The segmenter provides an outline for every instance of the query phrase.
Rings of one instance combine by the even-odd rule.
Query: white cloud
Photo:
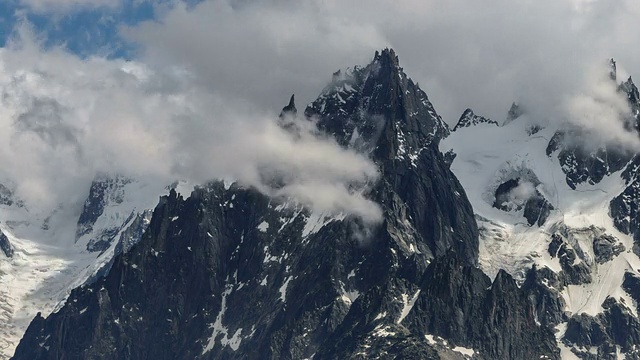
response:
[[[377,168],[366,157],[343,149],[331,140],[316,136],[309,125],[300,127],[303,131],[295,138],[276,124],[276,114],[261,110],[243,100],[230,97],[225,93],[214,93],[196,83],[192,74],[178,68],[152,68],[141,63],[93,58],[82,60],[59,49],[42,51],[24,28],[21,40],[0,51],[0,98],[3,109],[0,118],[0,181],[15,185],[19,196],[31,207],[46,211],[63,202],[80,201],[96,172],[118,173],[168,184],[179,178],[201,183],[216,178],[234,178],[271,196],[293,198],[319,211],[354,214],[368,221],[377,221],[381,215],[378,206],[364,198],[361,192],[377,177]],[[272,186],[274,180],[284,180],[276,187]]]
[[[122,0],[20,0],[21,4],[26,6],[31,10],[37,13],[64,13],[73,12],[82,9],[105,7],[108,8],[115,8],[121,5]]]
[[[625,148],[636,151],[640,151],[640,142],[637,135],[624,129],[624,120],[629,117],[631,111],[625,94],[617,91],[617,84],[610,80],[608,69],[601,66],[590,69],[581,92],[569,95],[563,104],[565,107],[564,111],[569,117],[569,121],[583,129],[587,130],[589,141],[596,145],[606,142],[620,145]]]
[[[348,16],[339,16],[324,4],[311,1],[305,2],[259,2],[207,1],[191,9],[184,5],[177,5],[157,21],[149,22],[125,31],[129,38],[141,44],[144,49],[143,61],[162,66],[181,64],[197,74],[201,85],[216,93],[246,100],[256,106],[278,110],[282,102],[295,92],[301,105],[314,100],[336,70],[349,66],[369,63],[374,51],[388,44],[373,24],[353,22]]]
[[[509,200],[518,206],[524,206],[529,199],[536,195],[536,188],[534,184],[526,181],[522,181],[514,188],[509,192],[508,196]]]
[[[159,19],[122,30],[125,36],[141,45],[141,57],[134,63],[94,58],[83,61],[58,49],[45,53],[27,40],[22,49],[3,49],[1,83],[6,110],[0,123],[3,157],[11,165],[25,196],[52,193],[68,194],[75,185],[68,176],[86,180],[95,170],[110,169],[168,179],[182,173],[199,180],[214,176],[236,177],[256,186],[265,185],[261,168],[274,167],[294,180],[282,192],[304,197],[317,194],[307,188],[331,187],[331,195],[304,199],[322,208],[353,208],[362,213],[371,206],[356,193],[344,196],[350,182],[363,183],[376,174],[369,161],[308,135],[299,144],[273,126],[272,118],[295,92],[299,108],[314,99],[336,69],[369,62],[374,50],[389,46],[395,48],[407,73],[427,92],[435,106],[450,124],[469,106],[479,114],[502,121],[512,101],[517,101],[544,120],[566,119],[607,131],[625,108],[613,86],[593,78],[593,66],[612,56],[632,74],[640,74],[639,51],[632,34],[638,33],[640,4],[632,0],[526,0],[522,1],[500,0],[398,1],[372,0],[364,4],[356,0],[262,1],[209,0],[190,8],[179,1],[159,12]],[[101,0],[90,2],[67,0],[60,6],[117,6],[117,1]],[[26,0],[37,10],[54,1]],[[619,134],[610,131],[602,133],[616,140]],[[278,192],[262,186],[263,192]],[[55,172],[64,169],[65,177]]]
[[[159,19],[125,31],[126,35],[142,45],[144,61],[156,64],[182,64],[196,73],[203,86],[247,100],[262,107],[273,107],[291,92],[296,92],[304,103],[313,100],[325,82],[327,73],[349,66],[368,63],[373,50],[389,46],[395,48],[407,73],[422,86],[447,122],[454,124],[464,109],[471,107],[478,113],[502,122],[513,100],[523,104],[539,119],[571,119],[565,99],[571,96],[579,97],[589,91],[586,86],[594,64],[605,64],[606,59],[613,56],[632,73],[640,74],[638,47],[633,44],[633,34],[640,30],[636,20],[640,12],[640,3],[633,0],[528,0],[524,1],[494,0],[483,2],[468,0],[434,1],[402,1],[372,0],[364,4],[356,0],[251,1],[209,0],[191,9],[178,5]]]

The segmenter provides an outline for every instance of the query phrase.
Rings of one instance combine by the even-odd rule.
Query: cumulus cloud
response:
[[[146,22],[133,28],[124,29],[125,36],[141,46],[141,60],[155,66],[170,66],[179,64],[198,74],[197,80],[201,85],[216,93],[235,98],[241,98],[256,106],[279,111],[280,103],[294,92],[302,105],[311,102],[328,82],[332,73],[341,68],[370,62],[375,50],[390,45],[374,24],[353,21],[347,12],[340,9],[339,3],[308,1],[262,1],[205,1],[192,8],[180,2],[155,21]]]
[[[504,120],[511,103],[515,101],[526,107],[539,121],[573,120],[570,97],[591,96],[587,77],[592,75],[594,64],[603,65],[609,57],[614,57],[632,73],[640,73],[637,67],[638,50],[631,35],[640,30],[636,20],[640,12],[640,4],[633,0],[527,0],[523,1],[495,0],[480,2],[468,0],[434,1],[400,1],[372,0],[365,5],[356,0],[262,1],[210,0],[191,8],[178,4],[158,20],[127,30],[124,34],[141,45],[143,60],[154,63],[179,63],[193,69],[209,87],[245,98],[262,106],[271,106],[293,89],[307,102],[313,99],[324,82],[326,73],[351,65],[367,63],[373,50],[388,46],[395,48],[407,73],[422,86],[446,121],[453,125],[466,107],[498,121]]]
[[[117,8],[122,2],[122,0],[18,0],[21,4],[26,6],[31,10],[37,13],[57,13],[59,14],[84,9],[105,7],[108,8]]]
[[[112,170],[166,179],[182,174],[198,181],[212,177],[236,177],[274,196],[293,195],[320,208],[341,211],[348,208],[366,217],[376,217],[375,211],[366,214],[371,205],[355,189],[375,177],[375,167],[366,160],[308,132],[301,138],[292,137],[275,126],[273,117],[292,93],[296,93],[300,107],[314,99],[336,69],[369,62],[375,49],[394,47],[406,72],[427,92],[440,114],[452,125],[467,106],[498,121],[503,120],[512,101],[520,102],[534,117],[548,121],[573,121],[618,141],[634,141],[611,129],[627,106],[611,84],[594,75],[594,63],[602,67],[612,55],[630,74],[640,74],[637,60],[640,54],[631,34],[637,33],[640,4],[633,0],[511,0],[389,1],[321,0],[295,1],[209,0],[197,4],[166,0],[156,19],[121,29],[123,36],[139,45],[139,57],[133,62],[95,58],[82,60],[59,49],[44,51],[32,41],[24,41],[0,52],[3,112],[1,122],[2,158],[14,169],[12,174],[25,197],[37,198],[51,193],[68,194],[79,185],[69,179],[88,179],[98,170]],[[62,7],[119,6],[116,0],[64,0]],[[45,9],[52,0],[22,0],[33,9]],[[287,186],[273,187],[268,182],[285,179]]]
[[[608,70],[601,66],[597,66],[589,70],[582,92],[568,96],[564,102],[565,110],[570,122],[587,131],[588,136],[593,139],[596,145],[604,142],[616,144],[629,150],[640,151],[640,141],[637,133],[626,131],[624,123],[625,119],[630,117],[632,111],[628,103],[626,94],[618,90],[618,84],[610,79]]]
[[[510,202],[514,203],[518,207],[522,206],[531,198],[536,195],[536,186],[531,182],[526,181],[522,181],[508,193],[508,198]]]
[[[278,126],[276,114],[262,110],[245,100],[210,91],[195,81],[195,75],[178,67],[152,68],[142,63],[94,58],[84,60],[59,49],[43,51],[30,35],[28,29],[23,29],[21,38],[5,49],[0,50],[0,97],[3,111],[0,115],[0,161],[5,165],[0,171],[0,180],[15,185],[18,195],[31,207],[50,210],[60,202],[80,201],[96,172],[118,173],[166,184],[178,179],[201,183],[217,178],[236,179],[271,196],[291,198],[322,212],[352,214],[373,223],[380,218],[380,209],[364,197],[363,192],[378,177],[375,165],[364,156],[340,147],[333,140],[316,134],[310,120],[298,119],[301,131],[295,136]]]

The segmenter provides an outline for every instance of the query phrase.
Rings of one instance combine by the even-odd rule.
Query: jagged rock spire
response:
[[[390,65],[395,67],[399,67],[399,60],[394,50],[389,48],[384,48],[381,52],[377,51],[375,53],[373,62],[376,63],[376,62],[385,65]]]
[[[516,119],[524,114],[525,111],[523,110],[522,106],[515,102],[513,102],[507,114],[507,117],[503,125],[505,125]]]
[[[288,105],[283,108],[279,116],[281,118],[285,116],[286,115],[290,115],[294,117],[297,115],[297,109],[295,105],[295,94],[292,94],[289,102]]]
[[[611,80],[615,81],[617,80],[617,76],[616,61],[612,58],[610,58],[609,63],[610,69],[610,73],[609,73]]]
[[[1,231],[0,232],[0,250],[4,253],[6,257],[10,258],[13,257],[14,251],[14,249],[12,245],[6,235]]]
[[[492,124],[498,126],[498,124],[496,121],[480,116],[476,115],[469,107],[463,113],[455,127],[454,126],[453,131],[463,128],[477,125],[483,123]]]

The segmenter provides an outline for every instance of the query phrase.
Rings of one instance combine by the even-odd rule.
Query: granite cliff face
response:
[[[452,171],[460,161],[453,152],[443,155],[440,143],[452,133],[437,113],[425,93],[404,73],[393,50],[377,51],[370,65],[337,72],[318,98],[299,115],[293,96],[277,121],[294,136],[300,122],[315,121],[319,135],[332,137],[342,146],[368,155],[377,165],[381,176],[364,194],[382,209],[382,220],[374,225],[344,214],[318,214],[288,199],[272,199],[253,189],[217,181],[196,188],[188,197],[173,190],[158,203],[147,226],[141,214],[131,221],[131,241],[120,240],[123,248],[104,277],[72,291],[63,308],[45,318],[35,317],[17,349],[13,359],[367,359],[561,359],[561,346],[588,349],[578,355],[586,359],[594,348],[598,358],[608,358],[612,351],[634,353],[638,319],[620,299],[608,299],[597,316],[570,314],[564,292],[573,287],[595,282],[594,268],[616,264],[628,247],[606,231],[596,227],[579,230],[558,225],[557,213],[563,209],[544,187],[546,177],[522,170],[502,176],[490,193],[489,212],[526,219],[526,232],[548,231],[539,256],[558,264],[558,269],[533,264],[521,274],[499,270],[492,279],[484,273],[480,240],[497,239],[503,230],[489,220],[476,216],[465,190]],[[453,133],[503,128],[467,110]],[[633,299],[640,299],[638,277],[629,271],[622,285]],[[520,203],[512,201],[513,190],[522,182],[532,184],[532,196]],[[87,229],[102,203],[88,203],[80,229]],[[508,126],[516,126],[522,111],[512,110]],[[631,194],[621,209],[634,214]],[[636,233],[621,214],[617,225]],[[568,186],[580,182],[572,175],[566,174]],[[545,130],[527,128],[527,137]],[[589,180],[600,176],[588,166]],[[636,183],[629,174],[628,186]]]

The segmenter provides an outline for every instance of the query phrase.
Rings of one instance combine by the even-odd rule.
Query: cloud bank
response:
[[[406,72],[427,92],[439,113],[452,125],[466,107],[500,122],[504,119],[511,103],[516,100],[541,121],[569,121],[590,127],[615,141],[627,141],[634,147],[636,140],[624,137],[611,126],[626,109],[622,98],[593,72],[613,56],[618,60],[619,71],[640,75],[639,49],[634,43],[640,4],[632,0],[491,0],[481,3],[470,0],[386,1],[324,0],[290,1],[212,0],[200,2],[157,1],[157,19],[121,28],[121,35],[139,46],[135,61],[111,60],[97,56],[81,59],[60,47],[45,50],[23,31],[23,38],[0,51],[0,88],[4,110],[0,117],[0,159],[9,165],[0,174],[12,180],[23,197],[50,204],[75,195],[79,186],[90,180],[96,171],[114,171],[167,180],[180,176],[202,182],[212,177],[238,178],[274,196],[293,196],[326,211],[349,211],[370,219],[378,217],[376,208],[351,189],[353,184],[366,184],[376,177],[375,166],[362,156],[342,150],[326,139],[320,139],[310,133],[297,140],[279,129],[272,118],[295,92],[299,108],[314,99],[337,69],[369,62],[375,49],[394,47]],[[99,0],[93,1],[66,0],[67,11],[86,6],[118,7],[122,1]],[[272,176],[287,178],[287,187],[269,186],[264,169],[274,169]],[[33,9],[44,9],[49,0],[22,0]]]
[[[62,14],[80,10],[103,7],[108,8],[115,8],[121,4],[123,0],[18,0],[21,4],[28,7],[32,11],[38,13],[43,13],[47,12],[51,13]]]
[[[278,126],[276,114],[261,109],[243,99],[237,99],[225,93],[213,92],[195,80],[195,74],[178,67],[152,68],[142,63],[98,58],[82,59],[59,49],[43,51],[24,28],[21,38],[5,49],[0,50],[0,92],[3,111],[0,115],[0,160],[4,165],[0,171],[0,181],[14,185],[18,195],[31,207],[51,211],[59,202],[80,201],[96,172],[119,173],[168,185],[178,178],[199,184],[216,178],[236,179],[271,196],[292,198],[321,212],[353,214],[371,223],[380,219],[380,211],[374,203],[365,199],[362,193],[377,177],[377,167],[364,156],[342,148],[332,140],[313,133],[309,124],[296,137]]]
[[[240,1],[217,0],[204,2],[191,9],[179,3],[157,20],[125,30],[126,36],[141,45],[143,61],[156,64],[183,64],[201,75],[200,80],[207,86],[243,97],[262,106],[271,106],[293,89],[307,102],[313,100],[326,80],[325,74],[347,66],[367,63],[373,50],[388,46],[395,49],[407,73],[421,84],[447,122],[454,124],[465,108],[470,107],[480,114],[502,122],[513,100],[524,105],[543,121],[572,120],[572,97],[593,96],[588,79],[594,67],[602,65],[612,56],[630,72],[640,74],[638,47],[633,44],[633,36],[640,28],[636,20],[640,14],[640,3],[632,0],[527,0],[523,1],[493,0],[481,3],[469,0],[433,1],[397,1],[373,0],[365,4],[354,0],[264,1]]]

